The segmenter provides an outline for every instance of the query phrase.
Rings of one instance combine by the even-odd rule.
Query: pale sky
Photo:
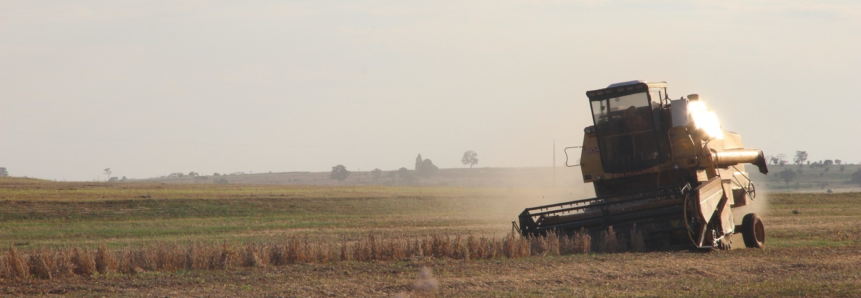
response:
[[[585,92],[628,80],[668,81],[671,98],[698,93],[717,114],[724,128],[742,134],[746,147],[762,149],[768,155],[806,150],[811,160],[840,159],[853,163],[861,162],[861,68],[861,4],[852,1],[536,1],[0,1],[0,167],[7,167],[11,175],[61,180],[103,180],[102,169],[112,168],[114,175],[143,178],[176,173],[326,171],[340,163],[353,170],[412,168],[417,153],[443,168],[460,167],[463,151],[476,150],[481,167],[552,166],[552,140],[556,140],[558,165],[564,163],[563,147],[581,145],[583,128],[592,122]]]

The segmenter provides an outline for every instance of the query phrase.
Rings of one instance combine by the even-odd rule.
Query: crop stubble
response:
[[[604,238],[584,247],[571,238],[524,239],[507,235],[508,223],[523,206],[522,197],[552,193],[547,190],[438,188],[225,186],[59,183],[5,180],[0,190],[2,235],[6,248],[0,261],[0,282],[5,285],[5,294],[84,294],[92,292],[151,295],[196,295],[211,296],[254,295],[312,296],[413,295],[468,296],[671,295],[794,295],[855,296],[861,283],[861,246],[859,194],[771,194],[765,218],[769,235],[767,250],[737,250],[704,254],[685,252],[666,252],[602,254],[585,250],[625,251],[635,247],[636,238]],[[430,293],[417,292],[412,286],[421,266],[431,268],[439,288]]]

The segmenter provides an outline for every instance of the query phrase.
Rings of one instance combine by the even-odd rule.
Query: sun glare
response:
[[[704,102],[698,100],[696,101],[692,101],[688,103],[688,108],[696,128],[698,129],[702,129],[711,137],[715,139],[723,139],[723,133],[719,122],[714,112],[708,110]]]

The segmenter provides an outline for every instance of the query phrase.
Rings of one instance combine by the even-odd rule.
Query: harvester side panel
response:
[[[700,221],[707,224],[710,220],[723,196],[723,189],[720,177],[713,177],[707,182],[702,184],[695,189],[698,198],[699,212],[698,216]]]

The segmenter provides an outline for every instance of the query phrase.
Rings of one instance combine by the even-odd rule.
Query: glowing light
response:
[[[688,104],[688,110],[690,113],[696,128],[698,129],[702,129],[711,137],[715,139],[723,139],[723,132],[715,113],[707,110],[705,103],[699,100],[695,101],[690,101]]]
[[[702,112],[706,112],[707,110],[704,102],[698,100],[696,101],[690,101],[688,104],[688,111],[692,114]]]

